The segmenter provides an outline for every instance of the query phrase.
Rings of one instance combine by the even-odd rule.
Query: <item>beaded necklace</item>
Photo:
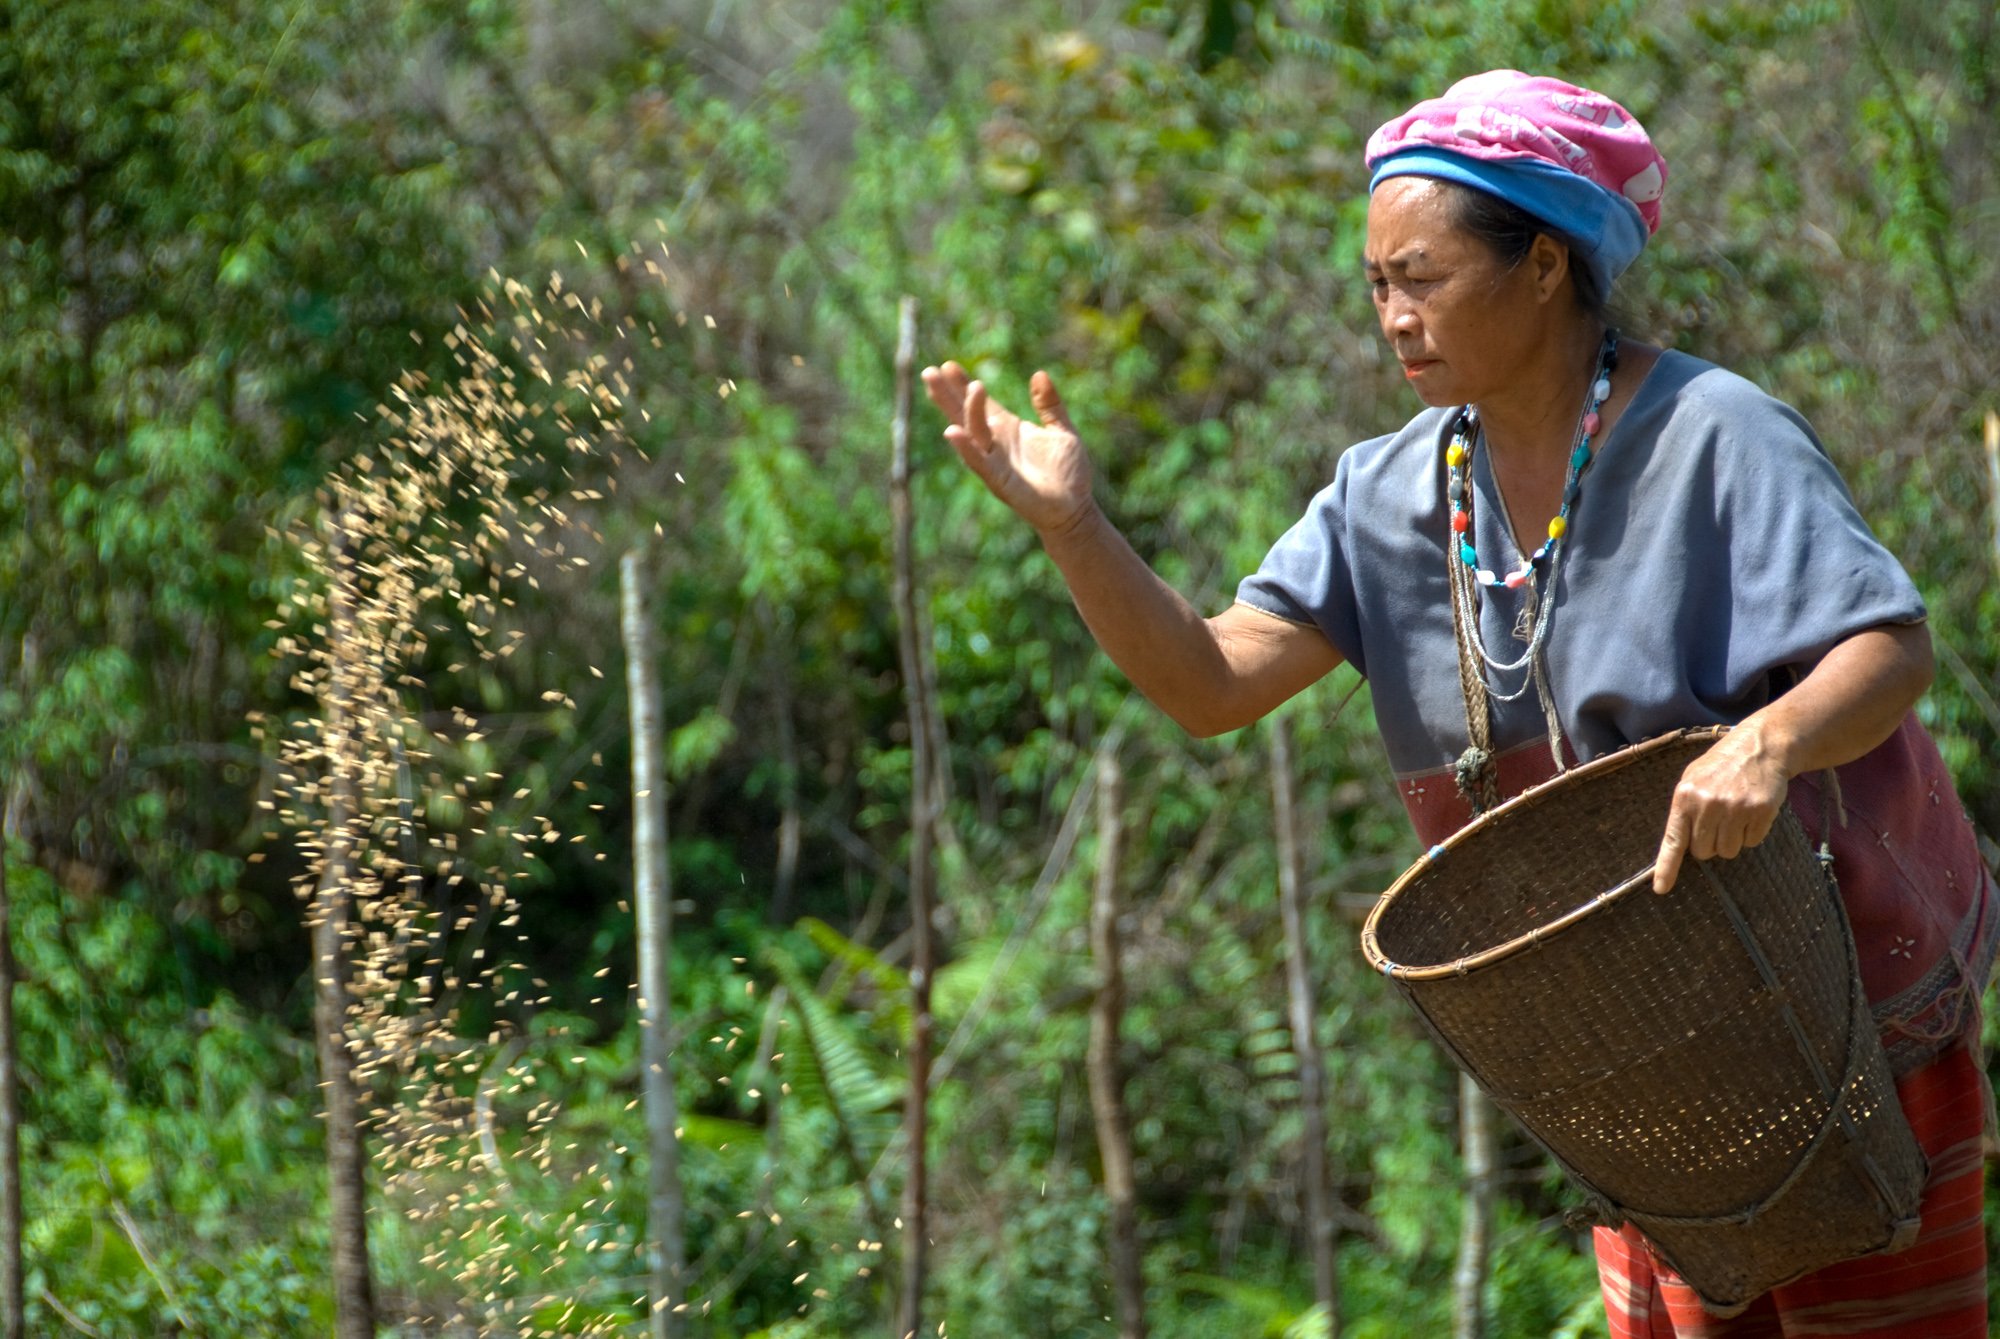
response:
[[[1460,410],[1445,457],[1449,468],[1450,524],[1459,559],[1481,585],[1494,588],[1518,589],[1532,580],[1545,560],[1552,562],[1568,529],[1571,512],[1580,490],[1580,477],[1592,458],[1591,441],[1601,426],[1600,410],[1611,391],[1610,377],[1617,364],[1618,339],[1616,330],[1607,330],[1594,377],[1578,424],[1559,512],[1548,523],[1546,540],[1513,572],[1500,576],[1478,565],[1470,507],[1470,471],[1474,447],[1480,436],[1476,407],[1469,404]]]
[[[1447,535],[1447,563],[1454,630],[1469,742],[1452,769],[1458,787],[1476,815],[1499,802],[1498,766],[1491,736],[1490,703],[1514,701],[1533,684],[1544,718],[1551,755],[1558,774],[1565,770],[1561,723],[1542,652],[1548,636],[1565,537],[1583,473],[1591,459],[1590,442],[1601,426],[1600,409],[1610,393],[1610,377],[1617,360],[1617,334],[1607,330],[1578,424],[1559,512],[1548,525],[1548,539],[1513,572],[1501,578],[1478,566],[1470,508],[1470,472],[1473,449],[1480,435],[1475,407],[1467,405],[1459,412],[1446,453],[1450,514]],[[1527,649],[1514,661],[1495,660],[1484,644],[1476,596],[1481,586],[1526,590]],[[1509,673],[1526,666],[1524,681],[1511,693],[1494,692],[1489,672]],[[1546,582],[1540,573],[1546,561]]]
[[[1610,394],[1610,377],[1617,364],[1617,331],[1608,329],[1578,423],[1559,513],[1548,524],[1548,539],[1513,572],[1500,577],[1478,566],[1470,508],[1472,450],[1481,435],[1474,406],[1461,409],[1446,453],[1450,518],[1448,567],[1461,675],[1472,742],[1457,764],[1458,782],[1477,812],[1498,799],[1488,720],[1488,702],[1510,702],[1522,697],[1533,684],[1545,719],[1551,751],[1558,773],[1565,769],[1559,716],[1542,655],[1551,624],[1554,591],[1572,511],[1580,491],[1580,477],[1592,458],[1590,443],[1601,427],[1601,407]],[[1528,590],[1526,649],[1516,660],[1500,661],[1487,650],[1481,630],[1476,593],[1479,586]],[[1504,675],[1527,667],[1523,682],[1509,694],[1494,690],[1488,675],[1477,671],[1483,661],[1484,668]]]

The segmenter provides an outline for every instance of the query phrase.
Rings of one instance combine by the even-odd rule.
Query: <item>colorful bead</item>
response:
[[[1548,538],[1518,570],[1501,577],[1477,565],[1469,507],[1469,461],[1478,441],[1477,410],[1468,404],[1461,409],[1445,454],[1448,465],[1448,493],[1451,503],[1450,530],[1458,542],[1458,557],[1481,585],[1518,590],[1534,579],[1534,574],[1550,556],[1568,529],[1568,518],[1580,494],[1581,475],[1593,458],[1589,441],[1602,430],[1601,406],[1611,393],[1610,374],[1616,367],[1619,350],[1616,333],[1608,331],[1578,430],[1578,437],[1570,457],[1560,511],[1548,524]]]

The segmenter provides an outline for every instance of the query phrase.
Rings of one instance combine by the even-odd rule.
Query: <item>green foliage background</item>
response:
[[[597,518],[606,555],[657,525],[672,757],[690,1236],[711,1334],[837,1335],[885,1327],[897,1182],[908,758],[889,596],[886,490],[895,301],[919,298],[923,359],[961,358],[1017,403],[1033,367],[1054,370],[1091,443],[1107,508],[1171,583],[1215,608],[1327,477],[1342,445],[1398,425],[1413,407],[1381,357],[1358,272],[1367,131],[1463,73],[1510,64],[1606,88],[1645,120],[1673,164],[1664,228],[1622,292],[1630,330],[1733,366],[1804,409],[1930,600],[1941,674],[1923,709],[1984,832],[2000,833],[2000,563],[1978,437],[2000,333],[2000,32],[1978,0],[1679,3],[1040,0],[1003,9],[948,0],[479,0],[475,3],[7,0],[0,4],[0,793],[21,966],[31,1329],[62,1333],[59,1306],[103,1335],[319,1334],[327,1325],[321,1166],[295,856],[265,838],[274,754],[251,722],[304,713],[271,649],[323,477],[383,433],[375,408],[405,371],[449,379],[448,333],[498,275],[567,284],[659,334],[631,375],[644,446]],[[918,419],[918,541],[949,763],[938,1006],[950,1069],[935,1098],[936,1315],[961,1336],[1107,1334],[1102,1197],[1083,1075],[1091,834],[1051,861],[1093,756],[1116,726],[1127,773],[1131,1091],[1153,1324],[1160,1335],[1310,1334],[1264,731],[1193,743],[1153,715],[1090,647],[1054,572]],[[470,710],[491,728],[484,754],[581,844],[518,889],[550,1007],[507,1017],[587,1159],[515,1186],[521,1213],[490,1245],[534,1270],[571,1214],[625,1254],[559,1256],[521,1296],[562,1295],[533,1318],[549,1331],[641,1315],[637,1076],[615,598],[603,563],[552,573],[513,611],[531,656],[429,678],[426,705]],[[1341,1199],[1347,1335],[1442,1332],[1458,1204],[1452,1075],[1353,950],[1354,915],[1414,852],[1350,672],[1290,707],[1298,732]],[[1590,1261],[1559,1223],[1564,1191],[1530,1147],[1511,1137],[1492,1303],[1497,1335],[1599,1334]],[[470,1333],[512,1303],[466,1296],[383,1216],[376,1263],[400,1333]]]

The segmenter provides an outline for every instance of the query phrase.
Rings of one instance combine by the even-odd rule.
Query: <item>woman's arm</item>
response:
[[[1094,504],[1069,529],[1040,537],[1063,575],[1081,615],[1098,643],[1140,691],[1194,736],[1209,737],[1249,725],[1338,666],[1343,658],[1317,629],[1295,624],[1239,602],[1206,620],[1153,572]]]
[[[1338,666],[1342,658],[1319,631],[1240,604],[1206,620],[1143,561],[1094,503],[1088,458],[1050,377],[1037,371],[1030,384],[1040,424],[1027,422],[991,401],[955,362],[923,372],[926,391],[950,421],[943,436],[996,496],[1036,528],[1094,638],[1137,688],[1185,729],[1206,737],[1248,725]]]
[[[1686,769],[1675,791],[1653,878],[1654,891],[1663,893],[1674,886],[1684,858],[1731,858],[1768,837],[1794,777],[1855,760],[1886,741],[1929,686],[1934,672],[1928,627],[1920,623],[1885,625],[1865,630],[1836,645],[1798,685],[1739,724]]]

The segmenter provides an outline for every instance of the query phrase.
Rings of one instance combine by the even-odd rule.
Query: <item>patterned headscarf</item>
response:
[[[1659,226],[1659,203],[1667,178],[1667,165],[1638,121],[1620,105],[1600,94],[1551,78],[1500,69],[1458,81],[1440,97],[1422,102],[1379,128],[1369,140],[1365,160],[1373,172],[1370,191],[1392,175],[1420,175],[1440,178],[1492,193],[1514,204],[1571,240],[1606,294]]]

